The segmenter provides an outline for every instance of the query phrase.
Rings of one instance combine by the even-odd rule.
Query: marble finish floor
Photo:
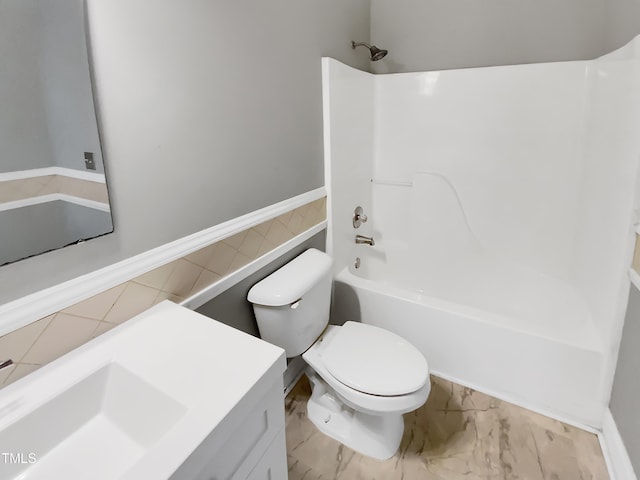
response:
[[[306,416],[306,403],[311,391],[307,378],[303,376],[286,398],[286,432],[289,474],[289,480],[341,479],[346,480],[499,480],[605,480],[609,479],[597,436],[579,429],[439,378],[431,377],[432,388],[427,404],[416,411],[405,415],[405,431],[399,451],[388,461],[378,461],[359,454],[319,432]]]

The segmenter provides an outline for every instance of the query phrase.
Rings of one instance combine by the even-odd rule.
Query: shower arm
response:
[[[352,40],[352,49],[356,50],[355,49],[360,46],[365,46],[370,52],[371,57],[371,61],[376,61],[380,60],[386,56],[388,52],[387,50],[381,49],[373,45],[363,42],[356,42]]]
[[[368,44],[363,42],[358,42],[352,41],[352,48],[354,49],[359,46],[364,46],[370,49],[371,49],[371,45]]]

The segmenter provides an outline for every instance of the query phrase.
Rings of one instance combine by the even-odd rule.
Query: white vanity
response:
[[[259,479],[283,480],[287,478],[284,421],[283,375],[286,365],[284,350],[166,300],[117,328],[77,349],[0,391],[0,444],[3,455],[0,459],[0,479],[49,479],[53,478],[102,480],[123,479],[139,480],[182,479],[222,480]]]

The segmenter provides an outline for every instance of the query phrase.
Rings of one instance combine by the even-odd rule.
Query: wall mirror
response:
[[[0,136],[0,265],[6,264],[112,232],[113,227],[93,99],[85,27],[84,0],[0,0]]]

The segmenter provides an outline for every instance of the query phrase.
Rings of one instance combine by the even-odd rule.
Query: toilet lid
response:
[[[404,395],[416,391],[425,385],[428,379],[428,365],[423,355],[410,343],[396,334],[375,326],[349,321],[344,324],[323,350],[322,355],[324,365],[332,376],[342,383],[353,389],[370,394],[384,396]]]

